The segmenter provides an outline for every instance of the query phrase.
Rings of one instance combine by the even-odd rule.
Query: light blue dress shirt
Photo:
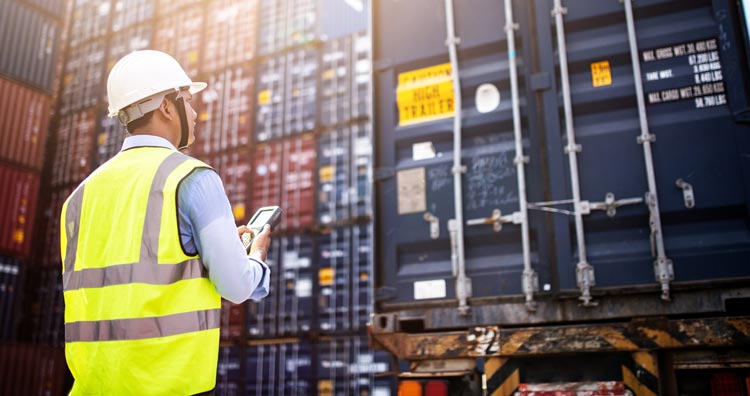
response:
[[[211,280],[214,284],[218,293],[224,298],[235,303],[240,303],[248,299],[258,300],[269,294],[270,271],[265,263],[248,257],[238,235],[232,211],[221,180],[217,173],[208,169],[200,169],[187,176],[180,184],[177,191],[178,201],[179,231],[183,246],[187,252],[192,254],[199,253]],[[177,151],[170,142],[160,137],[151,135],[137,135],[126,137],[121,150],[144,146],[161,147]]]

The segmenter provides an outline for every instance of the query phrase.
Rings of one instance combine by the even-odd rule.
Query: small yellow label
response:
[[[335,70],[333,69],[328,69],[322,73],[322,78],[327,80],[332,79],[335,77]]]
[[[318,395],[321,396],[332,396],[333,394],[333,384],[331,380],[319,380],[318,385]]]
[[[327,286],[332,285],[334,277],[334,272],[333,268],[323,268],[319,270],[319,284],[322,286]]]
[[[612,79],[610,65],[608,61],[603,61],[597,62],[591,64],[592,83],[593,87],[607,86],[612,84]]]
[[[18,229],[14,230],[12,238],[14,242],[19,244],[23,243],[25,239],[25,235],[23,230],[21,229]]]
[[[106,132],[101,132],[97,137],[97,143],[99,147],[103,146],[106,144],[108,136],[108,133]]]
[[[199,116],[199,120],[201,121],[205,121],[209,119],[210,119],[210,113],[203,111],[202,111]]]
[[[360,281],[365,282],[369,279],[369,274],[366,272],[361,272],[359,276]]]
[[[234,216],[236,220],[240,220],[244,218],[246,213],[245,209],[245,205],[241,203],[242,204],[237,204],[232,206]]]
[[[18,224],[24,225],[26,223],[26,219],[25,215],[19,215],[17,219]]]
[[[265,105],[269,103],[271,98],[271,90],[266,89],[258,93],[258,103],[261,105]]]
[[[191,63],[196,63],[198,60],[198,52],[196,51],[190,51],[188,55],[188,62]]]
[[[331,165],[327,165],[320,168],[319,172],[319,176],[320,182],[332,182],[335,174],[335,167]]]
[[[416,124],[454,116],[454,99],[452,79],[452,71],[450,63],[446,63],[434,66],[402,73],[398,75],[397,98],[399,113],[399,126]]]

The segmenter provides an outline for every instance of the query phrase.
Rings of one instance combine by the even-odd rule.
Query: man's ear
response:
[[[162,116],[169,120],[172,120],[174,115],[173,110],[173,109],[170,105],[170,101],[165,98],[166,99],[163,99],[158,109],[157,109]]]

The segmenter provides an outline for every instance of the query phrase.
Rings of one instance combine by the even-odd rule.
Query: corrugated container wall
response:
[[[367,15],[369,1],[311,0],[260,0],[260,21],[264,22],[260,25],[259,48],[260,54],[266,55],[278,52],[290,47],[307,44],[316,40],[332,40],[339,37],[366,30],[368,20]]]
[[[46,141],[50,109],[50,98],[40,93],[4,79],[0,78],[0,161],[12,163],[40,172],[44,161],[44,148]]]
[[[24,83],[48,93],[52,91],[52,85],[55,79],[55,67],[59,54],[60,49],[61,23],[59,19],[60,14],[52,16],[40,13],[22,3],[15,1],[3,1],[0,5],[0,36],[0,46],[3,50],[3,55],[0,59],[0,74]]]
[[[191,153],[198,156],[207,155],[233,149],[249,147],[252,137],[252,128],[254,80],[254,70],[248,66],[236,66],[194,80],[207,82],[208,87],[193,100],[194,108],[198,115],[198,125],[196,129],[196,141],[191,148]]]
[[[31,243],[34,239],[32,234],[39,191],[39,178],[38,174],[8,167],[0,167],[0,191],[4,191],[0,196],[0,224],[4,225],[0,229],[0,254],[9,255],[15,257],[27,257],[30,252]]]
[[[97,118],[97,112],[92,109],[61,116],[56,133],[56,146],[53,153],[50,185],[56,187],[79,183],[90,173],[91,169]]]
[[[12,340],[14,336],[17,319],[18,307],[20,301],[21,287],[23,280],[22,275],[24,274],[22,263],[13,258],[0,256],[0,324],[0,340]]]
[[[74,0],[74,6],[71,25],[70,29],[69,46],[73,47],[77,47],[89,40],[103,36],[108,32],[109,27],[111,6],[110,2],[104,2],[96,0]]]
[[[258,8],[258,0],[247,0],[240,2],[229,0],[211,0],[207,5],[207,15],[203,54],[203,60],[201,66],[203,72],[213,72],[234,65],[240,64],[251,60],[255,57]]]
[[[630,43],[623,2],[565,2],[564,23],[568,76],[561,76],[552,1],[513,1],[516,51],[508,54],[508,34],[502,27],[506,17],[502,2],[482,0],[473,7],[456,7],[455,18],[460,38],[458,70],[452,70],[444,40],[446,26],[444,10],[427,1],[398,2],[393,0],[375,3],[375,49],[378,133],[379,201],[379,272],[386,310],[457,299],[447,221],[454,219],[453,150],[453,71],[460,78],[462,101],[462,190],[466,268],[472,298],[525,294],[527,298],[554,295],[578,296],[589,304],[587,294],[630,288],[649,294],[642,314],[703,308],[655,303],[693,282],[710,289],[714,280],[729,279],[737,283],[750,277],[749,203],[748,123],[742,123],[748,101],[746,86],[747,61],[739,60],[747,43],[722,21],[728,10],[721,2],[653,0],[634,2],[636,42]],[[425,330],[447,326],[459,319],[457,309],[444,309],[442,314],[425,312]],[[518,307],[520,317],[503,319],[523,324],[556,320]],[[566,127],[561,77],[570,77],[572,118]],[[638,108],[634,78],[643,81],[645,109]],[[641,75],[634,75],[629,44],[636,45]],[[606,310],[607,319],[633,316],[631,311]],[[479,313],[464,325],[491,324]],[[517,81],[513,81],[509,59],[517,61]],[[471,307],[482,312],[505,308],[500,303],[490,307]],[[557,302],[539,297],[552,310]],[[518,98],[511,93],[512,83],[518,83]],[[583,219],[576,226],[576,207]],[[421,20],[420,29],[414,29],[413,20]],[[574,153],[577,168],[567,154]]]
[[[201,3],[188,8],[183,8],[178,12],[163,16],[156,21],[153,49],[160,50],[172,55],[180,64],[189,76],[194,77],[198,75],[201,60],[200,56],[201,46],[203,41],[205,10]]]

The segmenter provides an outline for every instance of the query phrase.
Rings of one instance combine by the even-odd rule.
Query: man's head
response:
[[[122,124],[127,126],[129,132],[154,134],[167,138],[180,148],[189,146],[194,139],[194,126],[196,115],[189,103],[193,95],[204,89],[207,85],[201,82],[193,82],[174,58],[160,51],[146,50],[131,52],[117,62],[110,73],[107,83],[107,89],[109,104],[109,117],[117,117]]]

